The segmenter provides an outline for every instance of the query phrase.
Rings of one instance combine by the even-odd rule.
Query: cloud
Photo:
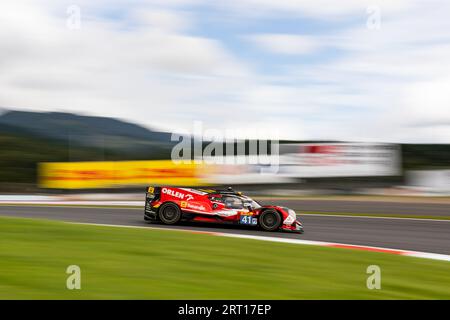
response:
[[[282,138],[301,139],[333,139],[420,142],[450,142],[449,126],[450,80],[450,21],[447,16],[450,5],[443,1],[341,1],[337,4],[323,0],[313,1],[235,0],[219,3],[199,0],[95,1],[80,0],[81,28],[74,30],[66,28],[67,7],[56,0],[20,2],[2,1],[0,7],[0,106],[22,109],[59,110],[117,117],[162,129],[175,130],[190,129],[194,120],[204,121],[204,128],[255,132],[262,127],[279,129]],[[367,29],[368,5],[378,5],[381,10],[381,24],[378,30]],[[206,17],[214,12],[228,18],[205,26]],[[302,16],[319,23],[319,27],[304,28]],[[284,18],[299,17],[299,25],[283,25]],[[322,28],[332,20],[334,28]],[[254,46],[242,45],[243,38]],[[232,21],[245,21],[243,27]]]
[[[135,10],[131,13],[129,18],[133,19],[135,23],[148,28],[154,28],[159,29],[165,31],[175,31],[179,30],[184,31],[191,27],[193,23],[189,13],[185,12],[174,12],[170,10],[164,9],[142,9],[138,10]]]
[[[314,41],[312,37],[303,36],[287,34],[258,34],[245,37],[264,50],[274,53],[279,54],[296,55],[300,54],[311,53],[318,49],[316,42]]]
[[[297,93],[297,98],[317,113],[317,118],[300,111],[296,113],[309,119],[306,131],[314,138],[325,138],[326,130],[333,136],[351,140],[358,139],[379,141],[406,142],[449,142],[450,94],[449,87],[450,63],[447,58],[450,54],[450,48],[448,44],[450,40],[449,23],[445,16],[449,9],[449,5],[439,1],[440,6],[423,6],[417,2],[412,2],[405,10],[382,20],[380,30],[369,30],[365,24],[356,25],[311,36],[318,50],[338,49],[339,53],[336,57],[321,63],[307,64],[294,62],[285,68],[285,73],[276,77],[292,83],[302,83]]]
[[[317,0],[313,1],[305,0],[285,0],[281,1],[277,0],[228,0],[224,6],[232,8],[237,12],[240,11],[249,12],[254,15],[258,14],[268,16],[276,14],[298,15],[316,18],[321,20],[340,19],[352,15],[365,15],[367,7],[380,7],[384,11],[393,13],[401,11],[410,6],[411,1],[405,0],[341,0],[337,3],[329,0]]]
[[[450,86],[450,77],[441,79],[437,79],[427,82],[416,82],[408,86],[402,94],[404,100],[400,112],[407,115],[411,124],[417,126],[431,127],[438,126],[448,126],[450,130],[450,94],[449,90]]]
[[[70,30],[65,26],[66,13],[64,9],[56,16],[47,8],[30,4],[27,8],[14,4],[1,5],[0,16],[1,25],[0,60],[2,64],[0,105],[22,109],[81,111],[100,115],[117,116],[167,129],[176,129],[173,124],[184,114],[195,114],[199,108],[208,109],[207,97],[231,89],[239,83],[238,79],[246,77],[248,71],[219,41],[199,36],[185,35],[183,28],[187,27],[185,15],[179,18],[179,12],[159,9],[143,11],[144,15],[138,19],[131,13],[124,19],[91,18],[89,5],[82,6],[82,20],[80,30]],[[190,102],[202,100],[202,104],[187,111]],[[23,9],[26,15],[20,15]]]

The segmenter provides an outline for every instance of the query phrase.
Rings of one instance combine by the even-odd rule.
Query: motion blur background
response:
[[[450,93],[449,3],[434,0],[432,4],[416,1],[344,1],[336,6],[324,1],[236,1],[216,2],[196,0],[150,1],[76,1],[72,3],[48,1],[3,1],[0,7],[0,87],[0,193],[29,193],[102,192],[112,187],[116,191],[141,190],[144,185],[166,183],[189,185],[206,184],[240,184],[247,191],[267,194],[267,190],[282,193],[353,193],[425,195],[447,195],[450,191],[450,146]],[[171,133],[189,133],[194,121],[200,121],[206,129],[235,130],[235,138],[250,139],[280,139],[280,170],[276,176],[257,176],[259,166],[219,166],[207,174],[196,168],[175,168],[170,161],[149,162],[155,160],[169,160],[172,148]],[[148,162],[116,162],[126,160],[144,160]],[[277,137],[270,135],[272,128],[278,131]],[[102,161],[98,163],[77,163],[81,161]]]
[[[196,299],[345,299],[425,299],[450,298],[450,218],[450,1],[438,0],[312,0],[126,0],[44,0],[0,1],[0,298],[101,299],[107,298]],[[146,185],[233,186],[264,204],[274,204],[295,209],[306,230],[302,235],[235,226],[186,224],[171,226],[145,223],[142,217]],[[226,164],[189,163],[176,165],[171,154],[181,137],[192,140],[184,150],[191,160],[200,160],[195,146],[208,150],[212,132],[227,139],[217,141],[225,149],[233,149]],[[67,290],[65,269],[71,264],[82,267],[82,290]],[[371,290],[366,286],[367,266],[379,265],[383,273],[382,290]],[[275,171],[267,163],[246,161],[262,153],[264,146],[278,146],[269,159],[277,158]],[[249,148],[256,141],[264,142],[258,150]],[[249,240],[248,237],[270,239],[274,242]],[[332,247],[305,246],[311,242]],[[217,237],[201,234],[212,230]]]

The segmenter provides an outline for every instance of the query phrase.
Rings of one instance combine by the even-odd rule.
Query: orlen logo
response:
[[[188,201],[193,199],[193,196],[189,194],[186,195],[186,194],[180,192],[165,188],[163,188],[162,191],[162,193],[178,198],[182,200],[186,199]]]

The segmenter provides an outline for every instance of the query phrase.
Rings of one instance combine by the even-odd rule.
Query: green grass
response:
[[[445,262],[344,249],[327,248],[212,236],[212,235],[150,229],[136,229],[80,225],[42,220],[7,218],[0,218],[0,299],[450,299],[450,263]],[[381,290],[370,290],[366,288],[366,268],[370,265],[380,265],[382,274]],[[81,290],[66,290],[66,268],[70,265],[78,265],[81,269]]]

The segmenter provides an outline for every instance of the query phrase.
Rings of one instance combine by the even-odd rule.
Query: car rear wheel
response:
[[[161,206],[159,210],[159,217],[161,221],[165,224],[174,224],[178,222],[181,218],[181,211],[179,207],[175,204],[171,203],[166,203]]]
[[[280,213],[275,210],[269,209],[262,212],[259,218],[259,221],[260,225],[264,230],[269,231],[274,231],[278,229],[280,227],[281,223],[281,218]]]

